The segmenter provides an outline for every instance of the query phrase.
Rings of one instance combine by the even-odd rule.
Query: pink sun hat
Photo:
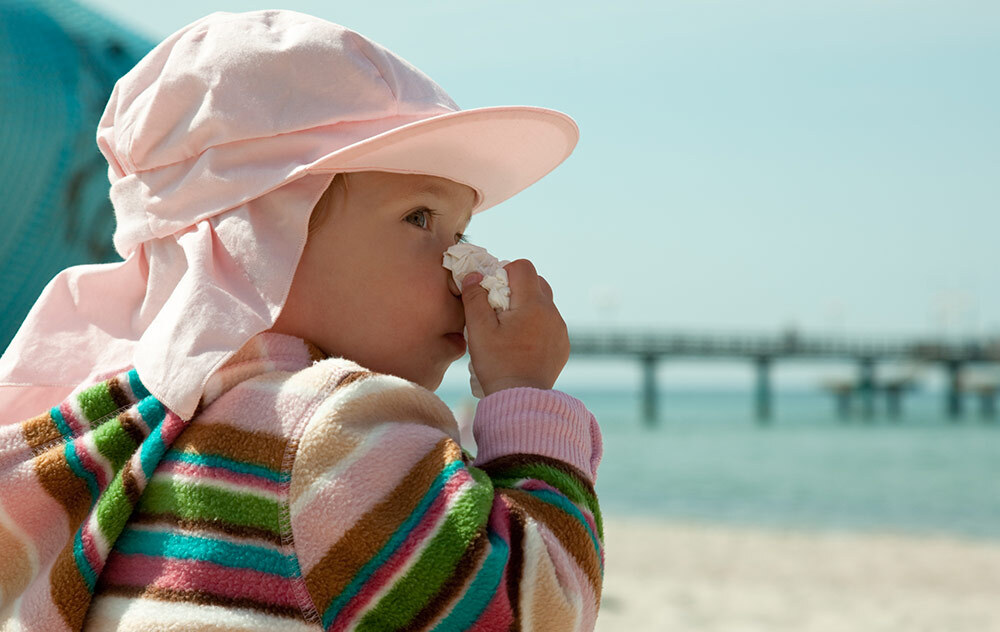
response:
[[[576,123],[556,110],[527,106],[501,106],[462,110],[429,76],[386,48],[343,26],[294,11],[268,10],[243,13],[214,12],[167,37],[116,83],[97,130],[97,143],[109,164],[110,195],[117,223],[113,241],[124,262],[68,267],[48,284],[0,360],[0,426],[40,413],[86,384],[134,366],[147,389],[182,419],[193,417],[209,376],[256,334],[271,327],[281,311],[306,239],[309,215],[335,173],[373,170],[444,177],[475,189],[474,214],[500,203],[544,177],[568,157],[580,138]]]

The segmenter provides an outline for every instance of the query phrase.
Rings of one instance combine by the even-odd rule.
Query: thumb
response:
[[[494,310],[489,304],[486,290],[479,284],[483,277],[479,272],[472,272],[463,279],[462,286],[462,298],[466,319],[466,326],[471,334],[482,327],[496,323],[496,316]]]

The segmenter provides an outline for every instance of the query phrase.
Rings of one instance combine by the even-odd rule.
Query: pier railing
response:
[[[947,373],[946,413],[952,420],[963,416],[963,370],[971,364],[1000,364],[1000,339],[975,339],[953,340],[918,338],[805,336],[793,330],[778,334],[665,332],[661,331],[598,331],[572,330],[570,334],[572,356],[609,356],[637,358],[643,369],[642,407],[644,420],[651,424],[658,420],[658,395],[656,385],[656,367],[662,359],[712,358],[751,361],[756,367],[756,416],[761,423],[770,420],[772,413],[771,365],[778,361],[801,359],[808,360],[834,360],[855,362],[858,367],[858,378],[855,384],[841,384],[829,389],[838,397],[839,411],[846,416],[850,398],[855,395],[861,398],[863,417],[872,418],[876,393],[883,390],[889,399],[889,411],[898,415],[901,394],[912,384],[905,382],[880,383],[876,381],[875,368],[879,362],[898,361],[940,366]],[[983,416],[992,418],[995,414],[995,401],[1000,384],[979,386]]]

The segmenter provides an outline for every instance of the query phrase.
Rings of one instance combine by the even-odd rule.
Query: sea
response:
[[[969,395],[958,420],[946,417],[944,393],[925,390],[904,394],[900,417],[892,419],[879,399],[872,419],[862,419],[858,411],[846,418],[839,417],[833,396],[819,389],[779,390],[773,393],[771,420],[764,424],[755,419],[753,391],[732,389],[660,389],[658,423],[649,426],[642,421],[640,393],[636,390],[591,388],[566,391],[583,401],[596,417],[602,429],[604,451],[595,486],[603,516],[665,518],[686,521],[800,530],[849,531],[952,536],[1000,542],[1000,415],[991,419],[981,415],[980,401]],[[470,414],[475,402],[467,392],[454,389],[437,392],[459,417]]]

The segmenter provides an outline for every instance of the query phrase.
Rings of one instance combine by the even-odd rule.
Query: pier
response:
[[[861,401],[862,418],[871,419],[874,413],[875,399],[880,393],[886,397],[891,418],[901,415],[903,394],[916,386],[913,375],[881,382],[877,378],[877,364],[888,362],[904,362],[914,365],[940,368],[948,378],[943,409],[948,418],[958,422],[963,415],[963,393],[973,391],[980,400],[981,415],[986,419],[995,417],[1000,384],[988,381],[970,383],[962,378],[967,368],[977,365],[1000,366],[1000,339],[951,341],[918,339],[906,340],[855,337],[842,339],[825,336],[807,337],[792,331],[777,335],[753,334],[698,334],[675,332],[606,332],[570,331],[571,355],[576,357],[599,356],[635,358],[642,368],[641,410],[644,423],[655,426],[659,418],[659,395],[657,391],[656,370],[661,362],[672,359],[707,359],[744,360],[753,364],[756,371],[755,400],[755,417],[761,423],[768,423],[773,417],[773,393],[771,370],[778,361],[821,360],[854,362],[857,367],[857,379],[848,381],[830,382],[824,385],[835,397],[839,414],[846,419],[850,414],[850,403],[855,396]]]

